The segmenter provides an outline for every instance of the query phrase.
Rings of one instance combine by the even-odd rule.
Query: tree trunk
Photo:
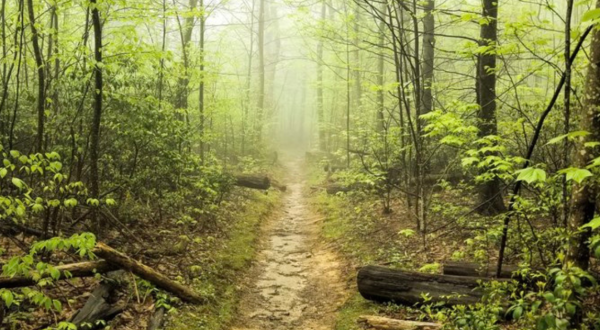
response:
[[[266,0],[260,0],[260,4],[258,22],[258,46],[259,86],[257,108],[256,129],[255,127],[256,142],[260,142],[262,139],[262,134],[263,118],[265,102],[265,12]]]
[[[147,330],[157,330],[161,328],[164,322],[165,310],[163,307],[160,307],[156,309],[155,310],[151,317],[149,322],[148,323]]]
[[[434,36],[435,28],[435,19],[433,15],[433,12],[435,8],[435,0],[428,0],[424,7],[423,30],[423,86],[422,109],[421,114],[427,114],[433,110],[433,95],[432,86],[434,74],[434,62],[435,40]]]
[[[89,330],[97,328],[96,321],[107,321],[125,309],[126,303],[113,301],[115,296],[115,292],[121,284],[120,279],[123,275],[124,271],[117,271],[110,274],[107,280],[103,281],[92,293],[83,307],[74,314],[70,321],[72,323],[82,330]]]
[[[325,133],[324,100],[323,75],[323,68],[324,38],[320,37],[318,42],[317,49],[317,113],[318,125],[319,145],[319,149],[323,152],[327,150]],[[326,1],[322,0],[321,7],[321,14],[320,18],[322,23],[324,23],[326,18]]]
[[[598,115],[600,108],[600,30],[594,29],[592,33],[590,62],[587,75],[586,89],[580,115],[581,130],[592,133],[579,139],[576,146],[575,167],[584,169],[597,155],[599,147],[586,147],[585,143],[600,141],[600,119]],[[569,248],[567,255],[567,262],[583,269],[588,270],[590,253],[587,242],[591,234],[590,228],[579,229],[594,217],[595,207],[598,191],[595,181],[590,178],[579,184],[574,182],[571,198],[571,212],[568,221],[568,228],[570,232]],[[595,7],[600,8],[600,0]]]
[[[483,53],[478,55],[476,77],[477,102],[479,106],[478,119],[479,137],[483,137],[497,134],[496,101],[496,52],[495,48],[497,44],[497,19],[498,13],[497,2],[494,0],[482,0],[483,10],[482,16],[486,22],[481,24],[480,37],[480,45],[490,47]],[[506,208],[501,194],[500,179],[494,176],[494,178],[481,184],[479,188],[479,212],[483,214],[492,215],[504,212]]]
[[[95,60],[94,73],[95,80],[93,106],[93,116],[90,137],[90,197],[98,200],[100,196],[100,182],[98,165],[99,159],[100,137],[100,130],[102,114],[103,88],[102,50],[102,29],[100,15],[98,8],[97,0],[90,0],[90,5],[92,8],[92,22],[94,33],[94,56]],[[97,212],[93,212],[93,216],[97,231],[101,228],[98,219]]]
[[[200,73],[199,96],[200,127],[200,154],[202,163],[206,162],[205,161],[205,116],[205,79],[204,75],[205,67],[204,60],[205,62],[205,25],[206,21],[205,14],[204,0],[200,0],[200,8],[201,12],[200,23],[200,39],[199,43],[200,53]]]
[[[46,85],[45,87],[46,79],[46,70],[44,66],[44,62],[42,52],[39,41],[39,34],[35,24],[35,16],[33,0],[27,0],[28,13],[31,32],[32,43],[34,54],[38,77],[37,115],[38,117],[36,143],[36,148],[37,152],[43,152],[44,140],[45,105],[46,99]]]
[[[463,304],[473,304],[480,301],[483,293],[479,288],[480,282],[487,280],[482,278],[444,275],[436,275],[404,271],[378,266],[367,266],[360,269],[357,277],[358,289],[361,295],[367,299],[382,302],[392,302],[405,304],[410,306],[424,302],[422,294],[427,292],[433,303],[440,302],[450,305]]]
[[[267,176],[253,175],[235,175],[235,185],[248,188],[266,190],[270,188],[270,180]]]

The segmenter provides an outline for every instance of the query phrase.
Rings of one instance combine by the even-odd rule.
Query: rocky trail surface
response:
[[[320,218],[310,210],[306,194],[306,178],[303,169],[303,161],[297,159],[286,162],[287,178],[287,191],[283,197],[282,208],[264,225],[262,246],[257,261],[250,272],[247,281],[248,287],[242,296],[238,311],[239,315],[234,323],[232,330],[284,330],[291,329],[314,330],[328,330],[334,328],[336,312],[346,296],[345,287],[341,272],[341,264],[336,253],[325,245],[320,237]]]

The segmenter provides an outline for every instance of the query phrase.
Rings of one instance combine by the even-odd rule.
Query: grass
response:
[[[256,254],[257,241],[262,221],[269,216],[272,209],[278,205],[280,194],[275,192],[270,192],[266,194],[255,192],[242,210],[238,212],[232,212],[228,217],[228,221],[232,221],[226,238],[214,245],[216,247],[212,254],[212,259],[204,267],[200,276],[194,285],[196,290],[205,296],[212,298],[208,304],[201,306],[186,306],[181,309],[171,312],[165,329],[174,330],[216,330],[225,329],[233,321],[240,292],[239,281],[248,270],[251,262]]]

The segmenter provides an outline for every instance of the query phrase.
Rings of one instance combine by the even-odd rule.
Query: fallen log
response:
[[[480,282],[488,280],[484,278],[417,273],[377,266],[367,266],[360,269],[357,276],[358,291],[366,299],[382,302],[392,302],[411,305],[425,302],[421,294],[427,294],[433,303],[442,302],[448,305],[471,304],[478,302],[484,296],[480,288]],[[502,281],[507,279],[498,279]]]
[[[91,277],[98,273],[104,273],[118,269],[115,266],[103,260],[99,260],[97,261],[93,261],[83,262],[61,265],[55,267],[60,273],[59,279],[63,280],[64,279],[80,277]],[[19,287],[32,286],[38,284],[31,277],[19,276],[13,277],[0,277],[0,289],[7,288],[14,288]],[[51,274],[45,273],[41,278],[49,278]],[[67,273],[70,273],[70,277],[67,277]]]
[[[358,318],[357,323],[367,326],[367,329],[396,330],[430,330],[439,329],[442,327],[441,324],[428,322],[423,322],[403,320],[393,319],[384,317],[376,316],[369,316],[363,315]]]
[[[253,189],[266,190],[270,188],[270,180],[267,176],[251,175],[235,175],[235,185],[238,186],[249,188]]]
[[[459,262],[448,262],[443,265],[443,274],[446,275],[480,277],[496,277],[496,265],[488,265],[487,267],[483,267],[479,264],[475,263]],[[514,265],[503,265],[501,275],[500,273],[500,278],[512,278],[515,273],[519,271],[519,267]]]
[[[149,330],[157,330],[162,327],[163,322],[164,324],[165,309],[162,307],[160,307],[156,309],[155,310],[149,321],[146,329]]]
[[[337,183],[333,183],[328,185],[325,187],[326,191],[329,194],[346,193],[353,191],[367,190],[372,189],[377,187],[366,183],[362,183],[358,182],[357,183],[353,183],[349,185],[345,185]]]
[[[349,192],[353,190],[351,187],[339,184],[334,184],[336,183],[326,186],[326,193],[332,195],[340,193],[345,193]]]
[[[282,184],[278,181],[274,179],[271,179],[270,182],[273,187],[281,191],[281,192],[285,192],[287,190],[287,186]]]
[[[124,273],[123,271],[110,272],[108,277],[94,290],[86,302],[84,306],[73,315],[70,322],[76,325],[80,330],[90,330],[96,328],[98,321],[107,321],[125,309],[126,304],[123,302],[114,302],[110,299],[115,297],[115,292],[122,284],[120,280]]]
[[[159,288],[172,293],[184,301],[191,303],[198,304],[205,303],[207,300],[189,288],[177,282],[171,280],[163,274],[157,272],[150,267],[141,263],[103,243],[99,242],[93,251],[99,257],[104,258],[107,262],[131,272],[155,285]]]

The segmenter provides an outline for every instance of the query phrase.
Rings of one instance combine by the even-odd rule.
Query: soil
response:
[[[251,271],[238,310],[238,316],[231,330],[284,330],[288,329],[327,330],[334,329],[337,309],[343,303],[347,296],[342,275],[342,264],[335,252],[325,245],[320,237],[320,217],[310,210],[306,193],[306,175],[303,170],[304,165],[301,159],[292,159],[285,162],[287,191],[283,198],[282,206],[264,226],[263,233],[264,240],[256,262]]]

